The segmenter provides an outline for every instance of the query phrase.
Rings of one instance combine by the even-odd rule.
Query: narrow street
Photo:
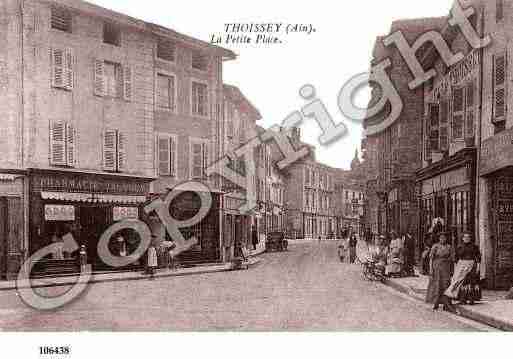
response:
[[[84,296],[61,310],[49,313],[39,312],[28,308],[18,300],[15,292],[0,292],[0,330],[11,331],[78,331],[82,330],[105,331],[210,331],[214,330],[233,331],[346,331],[350,330],[363,331],[456,331],[475,330],[470,325],[441,313],[434,313],[427,308],[398,294],[379,284],[362,280],[359,266],[339,263],[336,242],[306,242],[290,244],[289,253],[266,254],[262,256],[262,262],[248,271],[218,273],[214,274],[159,279],[154,281],[145,280],[94,284]],[[64,288],[45,290],[53,293]]]

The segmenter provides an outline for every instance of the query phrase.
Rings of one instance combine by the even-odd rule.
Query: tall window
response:
[[[177,168],[176,163],[177,141],[176,137],[171,135],[163,134],[158,134],[157,139],[157,151],[158,170],[159,176],[171,176],[176,177],[176,170]]]
[[[66,90],[71,91],[74,87],[74,72],[75,60],[74,53],[73,49],[61,49],[55,48],[51,50],[52,83],[52,87]]]
[[[494,108],[493,115],[493,123],[499,126],[505,121],[507,108],[506,101],[506,89],[507,59],[506,52],[501,54],[496,54],[494,57],[494,69],[493,73],[494,93],[493,92],[494,97],[493,104]]]
[[[114,172],[121,172],[126,170],[127,161],[126,154],[126,138],[125,134],[121,131],[113,129],[105,129],[103,137],[103,166],[105,171]]]
[[[54,29],[70,33],[72,32],[72,16],[70,11],[66,9],[61,7],[53,6],[51,9],[51,28]]]
[[[127,101],[131,101],[133,93],[133,72],[131,66],[123,66],[120,64],[97,59],[94,63],[94,95],[102,97],[121,98]]]
[[[453,105],[452,128],[452,136],[453,140],[459,140],[463,139],[464,135],[464,126],[465,104],[465,88],[463,87],[453,88]]]
[[[159,74],[157,76],[157,106],[162,109],[165,109],[173,111],[175,110],[175,78],[172,76],[170,76]]]
[[[208,89],[206,84],[201,83],[192,81],[192,114],[202,116],[208,116]]]
[[[54,122],[50,124],[50,163],[55,166],[63,166],[74,167],[76,163],[76,133],[72,124],[65,122]]]
[[[107,97],[118,98],[121,96],[122,88],[122,82],[121,65],[116,63],[106,62],[105,65],[105,88]]]
[[[190,155],[190,175],[191,179],[206,179],[206,169],[208,165],[208,140],[191,140]]]

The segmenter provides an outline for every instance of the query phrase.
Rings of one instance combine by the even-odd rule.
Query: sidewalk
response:
[[[509,331],[513,331],[513,300],[504,300],[507,292],[489,291],[483,291],[483,301],[473,306],[457,306],[461,316],[490,326],[502,330]],[[388,279],[385,284],[418,300],[424,301],[427,291],[429,281],[429,277],[425,276],[421,276],[414,278],[410,278]]]
[[[162,269],[157,271],[155,278],[177,277],[191,275],[199,275],[209,273],[214,273],[234,270],[232,262],[222,264],[207,264],[190,268],[182,268],[175,270]],[[29,288],[27,287],[37,288],[61,286],[68,286],[73,285],[78,282],[79,275],[38,278],[27,281],[21,282],[19,288]],[[97,283],[121,281],[144,280],[150,277],[141,271],[136,272],[117,272],[93,273],[92,277],[89,283]],[[265,243],[262,245],[257,246],[257,250],[250,251],[249,265],[250,267],[260,263],[261,259],[256,257],[265,252]],[[16,281],[0,281],[0,291],[17,290]]]

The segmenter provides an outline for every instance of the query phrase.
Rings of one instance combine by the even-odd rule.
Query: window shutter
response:
[[[105,96],[105,65],[103,60],[98,60],[97,58],[94,62],[94,94],[101,97]]]
[[[62,166],[66,166],[66,146],[65,139],[66,125],[61,122],[55,122],[51,124],[50,133],[50,159],[52,165]]]
[[[166,176],[170,175],[170,144],[169,139],[165,136],[161,136],[159,135],[157,140],[158,150],[158,165],[159,175]]]
[[[506,85],[507,63],[507,58],[505,54],[495,55],[494,60],[494,111],[493,122],[501,122],[505,120],[507,108],[506,105]]]
[[[464,135],[464,126],[465,104],[465,89],[460,87],[461,88],[453,88],[453,105],[452,128],[452,138],[455,140],[459,140],[463,139]]]
[[[75,167],[76,165],[76,133],[74,128],[73,125],[67,124],[66,127],[66,141],[67,149],[66,147],[67,159],[67,165],[71,167]]]
[[[116,171],[116,150],[117,134],[115,130],[105,130],[104,133],[103,157],[103,164],[104,170],[109,171]]]
[[[438,104],[432,104],[430,107],[430,139],[431,143],[430,147],[432,151],[436,151],[440,150],[440,134],[439,130],[440,122],[440,108]]]
[[[69,90],[73,90],[74,86],[74,72],[75,58],[73,49],[66,49],[65,54],[65,64],[64,73],[65,75],[64,82],[65,80],[64,87]]]
[[[127,166],[126,145],[126,136],[123,132],[119,131],[118,130],[117,137],[117,170],[121,172],[126,170]]]
[[[209,164],[209,156],[208,143],[203,143],[202,146],[202,172],[201,176],[206,178],[207,168]]]
[[[132,101],[133,91],[133,72],[131,67],[129,66],[124,66],[123,69],[123,90],[124,100],[129,102]]]
[[[192,177],[193,179],[197,179],[201,178],[202,172],[202,162],[203,156],[202,149],[202,145],[197,143],[194,143],[192,147]]]
[[[176,177],[177,176],[176,171],[176,156],[177,146],[175,138],[171,137],[169,139],[169,144],[170,152],[169,156],[170,160],[169,161],[169,173],[171,176]]]
[[[52,86],[56,88],[65,88],[65,68],[64,70],[65,54],[62,49],[51,49],[52,65]]]

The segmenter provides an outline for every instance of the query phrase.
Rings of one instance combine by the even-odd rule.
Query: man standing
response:
[[[353,233],[349,241],[350,260],[350,264],[354,264],[356,260],[356,255],[357,239],[355,234]]]
[[[256,250],[259,242],[257,229],[255,225],[252,228],[252,241],[253,249]]]

